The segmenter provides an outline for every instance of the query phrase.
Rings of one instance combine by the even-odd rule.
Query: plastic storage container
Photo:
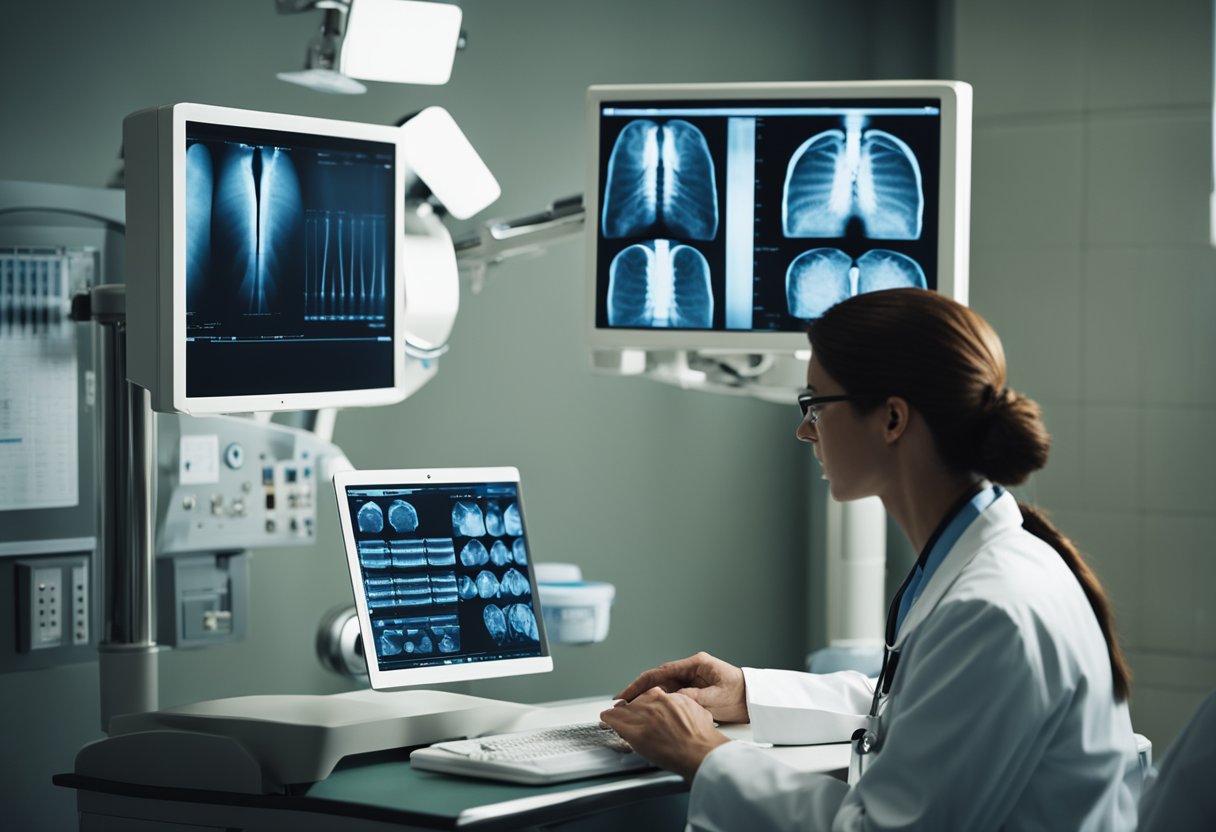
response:
[[[575,564],[536,564],[538,588],[545,625],[549,640],[560,643],[581,644],[603,641],[607,636],[610,620],[610,609],[615,596],[615,586],[607,583],[583,581],[580,569]]]

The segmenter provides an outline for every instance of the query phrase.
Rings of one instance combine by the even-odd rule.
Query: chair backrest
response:
[[[1190,830],[1213,830],[1216,826],[1216,690],[1204,701],[1163,757],[1160,768],[1147,784],[1139,805],[1139,829],[1143,832],[1186,832]]]

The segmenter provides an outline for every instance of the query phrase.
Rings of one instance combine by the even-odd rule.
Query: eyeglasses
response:
[[[799,395],[797,400],[804,420],[808,421],[811,426],[815,426],[818,421],[820,412],[823,406],[830,403],[848,401],[875,400],[878,396],[859,394],[853,394],[818,396],[808,392]]]

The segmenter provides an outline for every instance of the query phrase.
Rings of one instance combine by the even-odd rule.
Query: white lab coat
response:
[[[692,783],[688,821],[693,830],[1058,830],[1115,832],[1135,829],[1140,783],[1139,764],[1127,706],[1114,700],[1107,647],[1083,590],[1059,555],[1047,544],[1022,529],[1022,516],[1012,495],[1005,493],[971,524],[932,575],[901,628],[896,646],[903,649],[898,670],[881,714],[881,748],[854,787],[828,775],[796,771],[746,743],[731,742],[708,754]],[[749,712],[757,742],[784,742],[769,709],[799,701],[810,707],[868,712],[873,684],[857,672],[816,676],[794,672],[745,669]]]

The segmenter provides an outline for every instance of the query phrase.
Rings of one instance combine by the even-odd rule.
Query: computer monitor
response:
[[[589,286],[586,309],[590,346],[608,349],[782,351],[805,349],[804,326],[832,304],[860,292],[899,286],[921,286],[966,301],[969,219],[971,94],[966,83],[937,81],[595,86],[588,89],[590,152],[587,193]]]
[[[128,378],[151,391],[154,410],[196,414],[389,404],[404,398],[401,255],[404,168],[398,128],[191,104],[177,104],[133,113],[124,122],[127,222]]]
[[[335,474],[334,482],[348,564],[372,688],[382,689],[551,671],[552,667],[527,533],[517,468],[465,468],[457,469],[352,471]]]

